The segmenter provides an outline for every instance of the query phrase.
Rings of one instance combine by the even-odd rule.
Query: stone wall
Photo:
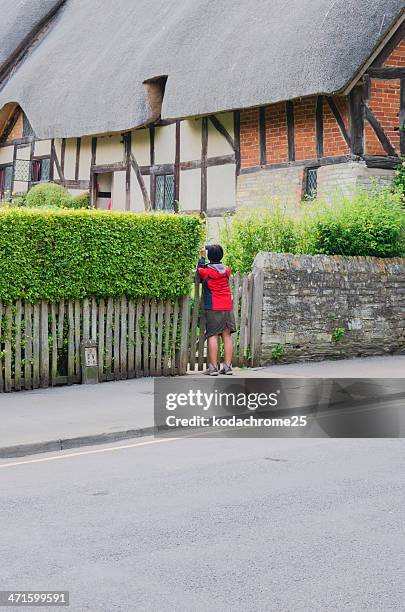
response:
[[[262,348],[261,360],[264,365],[273,361],[274,347],[281,344],[281,353],[286,352],[279,361],[288,362],[350,357],[399,352],[405,352],[405,259],[383,259],[359,257],[298,256],[286,254],[260,253],[255,259],[255,270],[264,270],[264,288],[261,344]]]

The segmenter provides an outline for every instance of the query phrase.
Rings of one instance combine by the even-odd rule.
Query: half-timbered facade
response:
[[[258,205],[275,196],[293,204],[316,192],[324,196],[338,188],[364,183],[373,177],[389,179],[405,150],[405,71],[404,10],[402,0],[363,0],[332,4],[327,0],[295,0],[290,3],[288,20],[284,16],[285,4],[274,0],[234,3],[229,0],[181,3],[173,14],[164,2],[88,0],[2,0],[12,18],[0,24],[0,197],[7,198],[10,193],[25,192],[37,182],[54,181],[77,193],[89,190],[93,207],[135,211],[156,209],[194,211],[216,219],[240,205]],[[260,9],[260,20],[253,12]]]

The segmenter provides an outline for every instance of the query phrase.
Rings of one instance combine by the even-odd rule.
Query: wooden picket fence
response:
[[[0,392],[18,391],[58,385],[80,383],[82,378],[81,348],[83,342],[93,341],[97,349],[99,382],[137,377],[179,375],[206,368],[206,344],[204,334],[204,312],[201,308],[201,285],[196,278],[192,295],[172,301],[160,301],[153,299],[129,300],[124,297],[117,299],[89,299],[51,303],[44,301],[33,304],[21,300],[11,304],[0,303]],[[258,365],[260,358],[260,348],[263,277],[261,272],[242,276],[235,275],[231,282],[238,333],[234,339],[234,365]]]

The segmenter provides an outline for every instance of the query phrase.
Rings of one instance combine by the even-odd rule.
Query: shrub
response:
[[[255,257],[259,251],[288,252],[295,252],[297,239],[294,219],[288,217],[283,209],[277,206],[270,210],[261,209],[253,211],[242,210],[233,217],[228,217],[220,231],[220,237],[225,253],[225,259],[232,271],[246,272],[251,269]]]
[[[203,225],[198,217],[158,213],[129,213],[77,210],[37,210],[25,208],[10,208],[0,211],[0,299],[7,302],[22,299],[33,301],[40,299],[56,301],[62,298],[73,299],[93,296],[98,297],[115,297],[123,295],[133,298],[148,296],[163,299],[185,295],[189,289],[190,273],[194,268],[203,232]]]
[[[405,159],[404,157],[401,164],[397,166],[394,176],[393,185],[395,189],[399,190],[402,197],[402,200],[405,204]]]
[[[256,254],[261,251],[284,252],[314,255],[318,254],[352,256],[366,256],[387,257],[402,256],[405,252],[404,232],[405,228],[405,211],[401,202],[401,192],[396,188],[374,186],[371,190],[360,189],[348,196],[340,195],[331,203],[313,202],[306,204],[301,218],[292,218],[278,207],[268,210],[241,211],[227,220],[221,231],[221,239],[225,252],[225,260],[232,270],[244,273],[251,269]]]
[[[67,207],[69,208],[80,209],[89,209],[90,207],[90,194],[89,192],[85,192],[81,194],[76,196],[71,196],[70,200]]]
[[[33,186],[26,196],[26,207],[32,207],[61,208],[68,207],[71,197],[67,191],[60,185],[53,183],[43,183]]]
[[[404,250],[404,225],[405,217],[401,202],[401,197],[398,191],[393,191],[387,187],[375,187],[370,190],[359,189],[350,196],[341,196],[339,201],[328,205],[320,203],[308,207],[307,212],[301,224],[301,234],[297,244],[297,251],[302,253],[315,254],[359,256],[393,257],[402,255]]]

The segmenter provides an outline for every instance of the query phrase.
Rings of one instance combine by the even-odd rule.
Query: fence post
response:
[[[48,308],[48,304],[45,300],[41,301],[40,320],[40,385],[43,389],[49,386],[49,337]]]
[[[189,337],[190,315],[190,296],[188,295],[183,297],[182,302],[181,325],[180,353],[179,360],[179,374],[184,374],[187,372],[187,368],[189,359]]]
[[[261,335],[263,303],[264,283],[264,273],[262,269],[260,269],[253,272],[253,292],[250,321],[251,329],[251,366],[256,367],[260,365],[261,357]]]

